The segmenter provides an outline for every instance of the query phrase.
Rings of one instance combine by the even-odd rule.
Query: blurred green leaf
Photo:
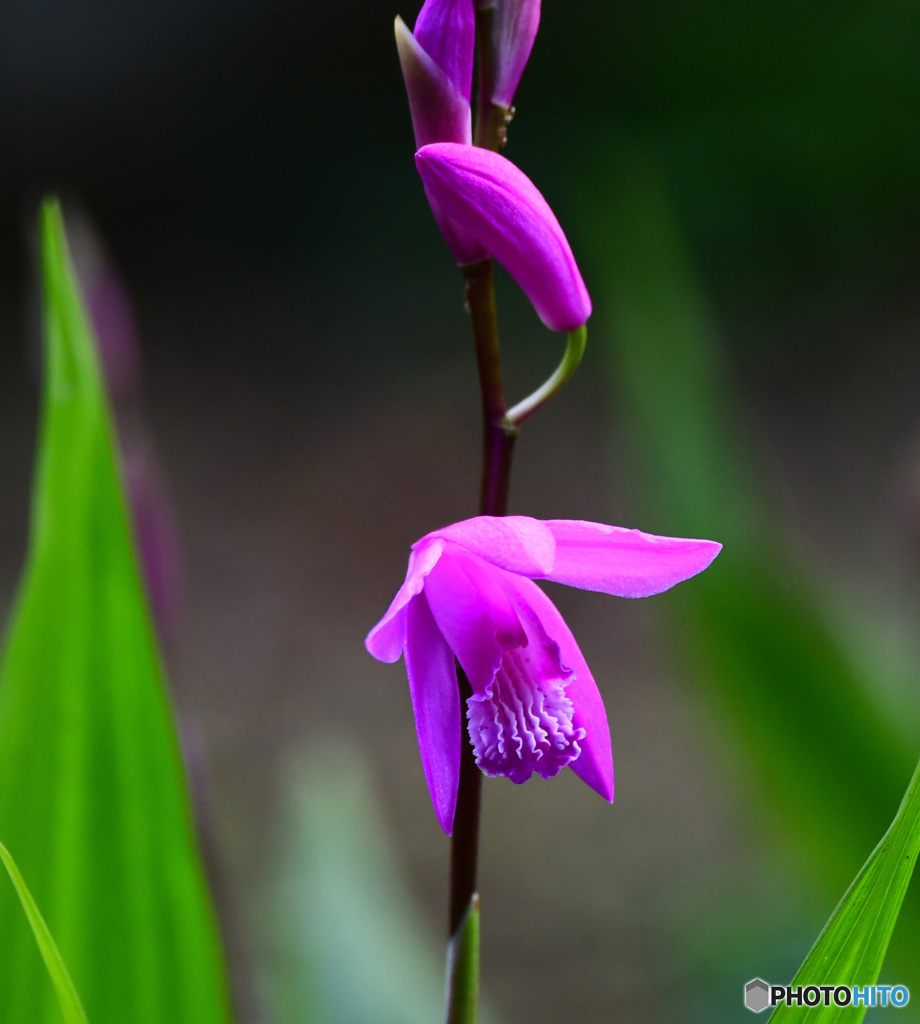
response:
[[[287,770],[281,808],[281,833],[271,920],[273,974],[268,980],[277,1019],[284,1024],[321,1021],[325,1024],[426,1024],[444,1018],[443,946],[428,935],[409,897],[361,752],[339,738],[313,749],[306,760],[293,763]]]
[[[51,934],[15,862],[6,847],[0,844],[0,855],[22,905],[42,957],[55,989],[65,1024],[86,1024],[86,1017],[72,981]]]
[[[793,980],[791,985],[875,985],[920,849],[920,769],[918,765],[897,815],[886,833],[847,891]],[[866,1014],[865,1006],[815,1007],[780,1005],[770,1017],[771,1024],[835,1024],[839,1022],[858,1024]]]
[[[93,1024],[224,1024],[230,1017],[222,954],[195,840],[183,770],[153,631],[135,560],[106,401],[93,343],[75,285],[58,204],[46,201],[41,220],[45,345],[45,379],[28,560],[6,642],[0,685],[0,830],[45,914]],[[5,1024],[57,1024],[61,1016],[33,939],[12,894],[0,893],[0,1000]]]
[[[445,941],[425,925],[402,872],[391,833],[382,817],[379,791],[362,751],[340,735],[313,746],[305,759],[293,761],[286,772],[280,810],[279,858],[273,870],[274,892],[268,926],[271,970],[265,982],[279,1024],[430,1024],[444,1019]],[[487,1005],[480,1007],[480,1023],[497,1020]]]
[[[854,658],[854,631],[847,637],[830,614],[830,601],[804,572],[762,489],[754,446],[750,443],[707,302],[687,256],[657,166],[620,153],[608,166],[581,223],[593,252],[595,272],[603,282],[600,331],[606,330],[623,436],[641,486],[642,528],[663,534],[713,537],[726,545],[718,560],[702,577],[658,600],[683,644],[683,674],[705,693],[742,780],[755,787],[758,818],[767,816],[828,895],[846,886],[893,815],[914,760],[920,726],[906,696],[894,716],[882,680],[885,658]],[[920,915],[911,896],[895,944],[920,985],[915,949],[920,945]]]

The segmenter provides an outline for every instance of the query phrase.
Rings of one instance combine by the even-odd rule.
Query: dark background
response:
[[[240,964],[266,958],[259,932],[271,883],[279,772],[291,752],[340,738],[363,749],[414,897],[425,905],[433,935],[440,932],[447,849],[426,799],[402,670],[369,660],[361,642],[400,582],[409,543],[433,527],[474,514],[478,467],[477,391],[459,278],[430,218],[412,163],[412,134],[390,27],[397,8],[368,0],[323,5],[204,0],[76,3],[6,0],[0,12],[0,604],[9,604],[24,551],[37,389],[30,248],[38,196],[55,189],[91,214],[131,294],[144,347],[146,413],[181,534],[183,599],[169,655],[176,701],[208,764],[210,819]],[[832,604],[908,659],[914,652],[920,481],[920,116],[920,8],[903,0],[735,5],[724,0],[549,3],[521,89],[507,154],[542,188],[566,230],[601,311],[607,298],[591,220],[627,161],[636,160],[661,184],[727,357],[738,415],[794,561],[834,595]],[[506,1022],[713,1020],[713,1005],[734,1007],[744,979],[797,966],[830,909],[761,819],[699,694],[685,687],[653,607],[554,589],[605,692],[614,737],[619,799],[610,810],[568,774],[548,784],[487,784],[483,860],[485,986]],[[640,521],[619,444],[627,431],[615,398],[618,372],[599,317],[579,378],[521,437],[511,510],[538,516],[596,519],[678,534],[682,524]],[[512,396],[539,382],[559,351],[504,275],[499,295]],[[241,983],[247,1019],[262,1019],[256,984]]]

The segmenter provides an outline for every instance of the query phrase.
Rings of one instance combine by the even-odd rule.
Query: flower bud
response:
[[[496,63],[494,86],[491,99],[495,105],[510,109],[519,83],[530,55],[539,24],[541,4],[540,0],[495,0],[492,36]]]
[[[562,229],[543,196],[520,170],[501,155],[481,148],[450,143],[423,146],[416,155],[417,166],[433,208],[466,235],[475,240],[509,272],[528,297],[545,325],[554,331],[571,331],[585,324],[591,312],[591,301]]]
[[[470,102],[475,34],[475,16],[471,0],[427,0],[417,18],[414,32],[410,33],[403,20],[397,16],[395,24],[396,41],[409,102],[417,148],[436,142],[450,142],[468,145],[472,142]],[[461,264],[476,262],[485,258],[485,251],[447,218],[429,193],[428,197],[433,214],[452,253]]]
[[[469,144],[471,140],[471,117],[469,97],[465,98],[450,79],[409,30],[401,18],[397,17],[395,24],[396,41],[408,98],[417,148],[435,142],[453,142]]]
[[[442,71],[468,105],[471,93],[475,40],[475,16],[472,0],[426,0],[417,18],[413,32],[414,39]]]

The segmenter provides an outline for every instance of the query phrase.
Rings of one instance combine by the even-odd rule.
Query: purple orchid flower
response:
[[[513,99],[531,52],[539,25],[541,4],[540,0],[494,0],[495,9],[492,35],[496,58],[496,70],[494,86],[491,99],[495,105],[508,109],[512,107]]]
[[[435,531],[413,544],[406,579],[387,611],[365,640],[367,649],[379,661],[394,662],[404,654],[425,775],[440,825],[450,835],[455,814],[461,754],[461,706],[455,658],[469,680],[473,695],[467,700],[467,729],[478,765],[486,776],[506,776],[521,784],[535,772],[548,779],[567,766],[608,801],[613,801],[614,785],[610,735],[601,695],[572,634],[553,604],[532,580],[547,579],[584,589],[635,598],[659,593],[707,568],[722,547],[717,542],[662,537],[594,522],[482,516]]]
[[[396,42],[409,101],[416,146],[420,148],[431,143],[446,142],[470,145],[472,140],[470,103],[475,37],[475,15],[472,0],[427,0],[417,18],[414,32],[410,32],[400,17],[395,23]],[[429,202],[436,220],[451,250],[460,263],[474,263],[487,257],[483,248],[445,215],[429,194]]]
[[[446,143],[423,146],[416,154],[416,164],[433,207],[497,259],[520,285],[545,325],[555,331],[572,331],[584,325],[591,313],[591,301],[566,238],[546,200],[522,171],[500,154],[478,147]]]

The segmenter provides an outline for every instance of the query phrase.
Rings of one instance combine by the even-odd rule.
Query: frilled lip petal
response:
[[[426,0],[415,22],[413,37],[441,70],[468,106],[470,102],[475,44],[475,13],[472,0]]]
[[[530,55],[539,25],[541,4],[539,0],[499,0],[496,4],[493,38],[495,44],[497,71],[492,97],[494,104],[510,109],[517,88]]]
[[[526,645],[527,637],[515,611],[499,582],[494,568],[456,544],[447,543],[440,559],[425,581],[425,594],[437,625],[447,643],[459,661],[475,693],[484,694],[490,687],[506,650]]]
[[[411,600],[406,611],[406,665],[422,763],[425,776],[440,825],[449,836],[452,831],[459,781],[462,722],[459,691],[454,657],[435,622],[424,594],[419,594]]]
[[[614,798],[614,772],[608,720],[601,695],[584,658],[569,628],[551,600],[536,584],[525,578],[508,573],[501,573],[502,584],[521,618],[531,617],[537,620],[542,631],[558,648],[559,663],[573,673],[566,686],[566,695],[571,701],[574,709],[573,726],[584,730],[584,738],[580,741],[581,753],[569,766],[589,786],[611,803]]]
[[[555,559],[551,570],[544,574],[532,574],[537,578],[544,578],[581,589],[597,591],[628,598],[638,598],[660,593],[708,568],[723,546],[714,541],[657,536],[637,530],[578,520],[548,520],[543,523],[555,538]]]
[[[421,147],[415,160],[431,203],[496,258],[520,285],[546,326],[555,331],[570,331],[582,326],[591,314],[591,301],[566,238],[547,202],[526,175],[499,154],[477,147],[444,142]]]
[[[428,543],[419,542],[413,546],[406,578],[383,617],[371,630],[365,639],[365,647],[372,656],[381,662],[394,663],[402,655],[406,642],[406,609],[411,600],[422,591],[427,576],[435,566],[444,548],[444,542],[434,539]]]

